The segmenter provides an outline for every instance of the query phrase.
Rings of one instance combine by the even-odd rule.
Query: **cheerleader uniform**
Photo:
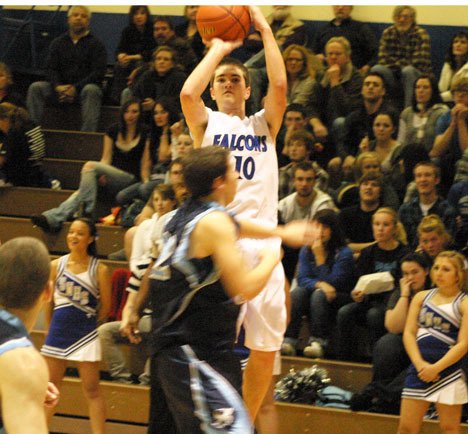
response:
[[[461,292],[451,303],[439,305],[432,304],[431,300],[437,292],[437,287],[429,292],[423,301],[418,320],[417,343],[422,358],[429,363],[433,364],[442,358],[457,341],[461,320],[460,305],[466,294]],[[463,360],[459,361],[440,372],[438,381],[430,382],[425,382],[419,379],[414,364],[408,370],[405,385],[402,393],[402,397],[422,400],[450,405],[456,405],[468,402],[468,396],[465,375],[461,367]]]
[[[41,350],[42,355],[56,358],[77,361],[85,361],[92,362],[101,360],[101,350],[97,330],[97,310],[99,299],[99,291],[97,279],[97,270],[98,262],[97,258],[91,258],[87,271],[75,274],[66,269],[70,254],[59,258],[54,296],[54,308],[50,328],[44,345]]]

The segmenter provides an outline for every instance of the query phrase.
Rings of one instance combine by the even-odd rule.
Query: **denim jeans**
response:
[[[81,131],[93,132],[97,131],[101,108],[103,92],[101,88],[95,84],[88,84],[84,86],[79,95],[81,107],[82,122]],[[40,125],[41,124],[44,108],[46,101],[53,96],[53,90],[51,84],[45,81],[39,81],[30,84],[27,94],[27,107],[30,115],[33,121]]]
[[[414,83],[421,73],[418,69],[411,65],[407,65],[401,69],[401,84],[403,88],[404,94],[404,106],[405,108],[412,105],[413,89]],[[389,68],[383,65],[377,64],[372,67],[371,72],[376,72],[382,75],[385,81],[386,86],[388,91],[392,93],[396,90],[397,85],[393,71]]]
[[[115,321],[111,322],[105,323],[98,327],[99,336],[102,348],[103,359],[105,360],[110,374],[113,379],[131,380],[131,373],[124,357],[118,345],[124,343],[128,343],[128,339],[121,336],[119,330],[121,323],[120,321]],[[139,346],[134,348],[139,350],[139,354],[146,360],[148,357],[146,345],[143,343]],[[149,376],[149,363],[146,363],[144,375]]]
[[[63,222],[71,218],[78,209],[82,203],[86,213],[93,215],[95,210],[97,194],[99,185],[99,178],[105,175],[106,181],[104,188],[107,194],[114,198],[118,192],[132,184],[136,181],[135,176],[131,174],[107,164],[99,162],[88,162],[90,168],[82,169],[79,189],[75,192],[65,201],[60,204],[59,207],[48,210],[43,213],[47,220],[52,230],[59,230]]]
[[[384,321],[386,308],[386,303],[382,302],[365,300],[362,302],[352,302],[340,308],[337,315],[338,343],[338,355],[341,360],[351,360],[351,356],[356,353],[355,327],[357,324],[365,326],[369,335],[370,344],[373,346],[378,339],[385,333]]]
[[[379,339],[374,346],[372,363],[373,367],[373,381],[391,381],[410,365],[410,361],[403,344],[402,334],[387,333]]]
[[[149,200],[154,189],[157,185],[162,183],[161,180],[151,180],[145,183],[139,182],[131,185],[125,188],[118,193],[116,197],[116,202],[120,205],[126,205],[131,203],[135,199],[140,199],[145,202]]]
[[[291,293],[291,320],[285,334],[287,338],[297,339],[299,335],[301,325],[302,317],[307,316],[309,320],[310,334],[315,338],[328,339],[335,321],[335,316],[339,307],[349,301],[349,295],[337,292],[337,296],[332,302],[328,302],[323,291],[315,289],[308,289],[300,287],[296,287]]]

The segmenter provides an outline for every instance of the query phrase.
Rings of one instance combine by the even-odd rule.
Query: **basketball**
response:
[[[196,20],[197,27],[202,39],[209,40],[216,37],[226,41],[232,41],[241,39],[245,39],[249,32],[251,24],[250,16],[248,7],[235,5],[237,6],[200,6],[197,11]]]

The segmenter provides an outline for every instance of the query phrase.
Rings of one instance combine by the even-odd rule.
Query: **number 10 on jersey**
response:
[[[254,177],[255,171],[255,160],[250,156],[246,157],[240,156],[234,156],[235,160],[235,169],[240,175],[240,177],[245,179],[250,180]]]

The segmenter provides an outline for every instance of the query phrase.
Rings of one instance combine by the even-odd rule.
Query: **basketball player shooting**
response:
[[[249,6],[253,26],[260,32],[263,41],[269,85],[265,101],[265,108],[250,117],[246,117],[246,102],[250,95],[248,71],[241,63],[233,59],[225,59],[234,49],[242,45],[242,41],[226,41],[216,38],[211,39],[208,52],[186,81],[181,92],[181,104],[186,121],[194,140],[194,147],[221,146],[229,149],[237,171],[240,175],[235,199],[228,208],[239,218],[248,218],[266,226],[273,227],[277,224],[278,184],[278,169],[275,148],[275,140],[281,125],[286,105],[287,80],[283,59],[270,27],[258,7]],[[243,306],[246,335],[245,345],[251,350],[243,381],[243,397],[251,417],[254,421],[271,382],[276,351],[280,349],[286,325],[285,282],[283,267],[279,263],[272,273],[267,284],[262,292]],[[245,258],[253,267],[258,260],[258,252],[265,248],[280,249],[280,239],[257,240],[246,239],[239,242]],[[211,79],[210,91],[219,111],[213,111],[206,107],[201,96]]]

